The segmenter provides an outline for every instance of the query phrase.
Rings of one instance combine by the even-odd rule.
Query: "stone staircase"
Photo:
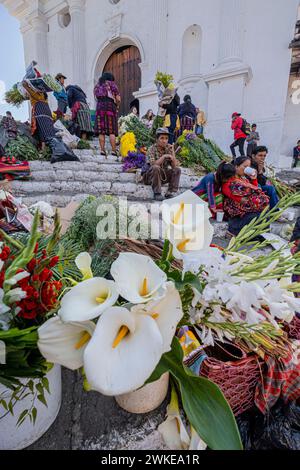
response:
[[[106,159],[96,150],[74,150],[81,162],[63,162],[52,165],[48,162],[36,161],[30,163],[32,177],[31,181],[14,181],[11,186],[15,196],[22,197],[24,203],[30,205],[42,200],[56,207],[64,207],[72,201],[82,201],[89,195],[99,196],[104,195],[125,196],[131,201],[150,202],[153,198],[152,188],[137,182],[136,173],[122,173],[122,164],[116,157],[110,156]],[[200,179],[188,169],[183,168],[182,171],[180,192],[183,192],[188,189],[192,189]]]

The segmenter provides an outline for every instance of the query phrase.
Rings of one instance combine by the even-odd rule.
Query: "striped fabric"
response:
[[[53,124],[52,114],[48,104],[46,102],[38,101],[35,106],[35,115],[37,130],[39,137],[40,141],[45,142],[50,138],[55,137],[55,132]]]
[[[76,122],[80,127],[80,129],[82,133],[94,134],[93,127],[92,127],[90,111],[89,107],[86,103],[80,102],[80,104],[76,117]]]
[[[295,364],[292,359],[292,353],[288,357],[277,359],[270,357],[265,358],[265,363],[266,370],[264,370],[262,379],[257,387],[255,395],[255,402],[260,411],[264,414],[273,407],[280,398],[286,403],[290,401],[297,401],[300,397],[300,364]]]

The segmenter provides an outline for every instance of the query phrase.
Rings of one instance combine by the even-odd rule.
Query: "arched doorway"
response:
[[[111,72],[115,77],[116,82],[119,88],[122,100],[120,111],[120,115],[125,115],[129,113],[131,100],[132,102],[134,98],[133,93],[139,90],[141,86],[141,71],[139,65],[141,62],[141,56],[139,50],[136,46],[130,45],[121,47],[112,54],[105,65],[103,71],[106,72]]]

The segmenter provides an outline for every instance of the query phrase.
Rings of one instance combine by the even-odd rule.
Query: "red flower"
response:
[[[45,268],[39,276],[39,280],[42,282],[44,282],[48,281],[52,278],[53,274],[49,269]]]
[[[34,258],[28,263],[27,268],[29,272],[33,272],[35,269],[37,265],[37,260]]]
[[[5,261],[8,259],[11,253],[11,249],[7,246],[4,246],[0,255],[0,260]]]
[[[54,268],[59,262],[59,258],[60,257],[56,256],[52,258],[49,263],[49,268]]]

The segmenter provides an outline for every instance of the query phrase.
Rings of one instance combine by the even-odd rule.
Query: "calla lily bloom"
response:
[[[69,291],[63,298],[61,302],[61,307],[58,313],[62,321],[67,322],[79,322],[91,320],[98,318],[107,308],[109,308],[115,304],[119,296],[114,282],[101,278],[92,278],[78,284]]]
[[[59,317],[53,317],[40,327],[38,331],[39,338],[38,343],[39,350],[48,362],[61,365],[72,370],[77,370],[83,366],[83,354],[95,330],[95,325],[93,322],[71,323],[63,323]]]
[[[173,230],[178,231],[193,232],[200,227],[207,223],[212,216],[207,203],[197,196],[193,191],[189,190],[179,196],[163,202],[162,207],[162,218],[168,232]]]
[[[98,322],[94,335],[85,352],[84,359],[84,365],[87,379],[92,388],[106,395],[115,396],[120,395],[134,391],[143,386],[152,373],[159,362],[162,355],[170,350],[176,327],[183,315],[180,296],[173,283],[168,283],[166,296],[162,299],[145,304],[134,306],[130,311],[123,307],[114,307],[109,309],[103,314]]]
[[[122,297],[133,304],[145,303],[164,295],[167,278],[166,274],[158,267],[150,257],[133,253],[121,253],[119,257],[112,265],[111,270],[111,274],[116,283],[117,290]]]
[[[167,409],[167,417],[166,421],[159,426],[158,430],[162,435],[167,447],[171,450],[185,450],[189,449],[190,443],[190,438],[180,415],[179,405],[178,400],[177,394],[173,386],[172,388],[171,401]]]
[[[75,263],[80,272],[81,272],[83,276],[83,280],[87,280],[93,278],[93,274],[91,269],[92,259],[89,253],[85,252],[79,254],[75,260]]]
[[[189,261],[188,260],[189,257],[194,258],[199,254],[209,249],[211,243],[213,238],[214,232],[212,225],[207,220],[207,223],[203,225],[193,232],[185,232],[174,230],[169,232],[168,238],[173,246],[173,256],[178,259],[184,259],[186,265]]]
[[[148,315],[136,314],[122,307],[112,307],[104,312],[98,322],[95,332],[84,353],[84,366],[87,379],[92,389],[108,396],[116,396],[134,391],[143,386],[158,364],[163,353],[163,338],[155,320]]]
[[[145,305],[139,305],[132,308],[132,312],[139,314],[146,314],[152,317],[157,323],[163,338],[163,353],[170,351],[170,346],[176,331],[176,327],[183,316],[182,305],[180,296],[173,282],[168,282],[167,285],[166,295],[161,299],[150,302]]]

